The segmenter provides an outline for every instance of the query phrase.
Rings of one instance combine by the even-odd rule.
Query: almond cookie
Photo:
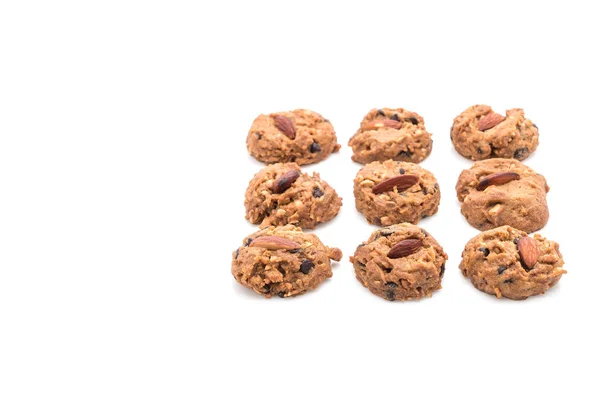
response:
[[[564,263],[558,244],[537,234],[531,238],[524,232],[508,226],[502,226],[479,234],[468,242],[462,254],[463,258],[459,267],[465,277],[469,278],[477,289],[500,298],[504,297],[515,300],[522,300],[535,295],[542,294],[555,285],[566,271],[562,268]]]
[[[481,230],[486,230],[505,225],[509,225],[529,233],[541,229],[548,221],[549,213],[546,201],[546,193],[550,190],[544,177],[515,159],[491,159],[475,162],[471,168],[462,172],[459,177],[456,187],[457,197],[461,203],[461,212],[472,226]]]
[[[343,253],[337,248],[330,248],[322,244],[316,235],[305,233],[300,229],[291,225],[280,227],[269,227],[253,234],[243,239],[243,245],[232,253],[232,274],[239,283],[268,298],[274,295],[281,297],[295,296],[315,288],[323,281],[332,276],[330,260],[340,261]]]
[[[357,174],[354,180],[354,192],[356,208],[366,217],[369,223],[383,226],[405,222],[416,224],[420,219],[437,213],[440,200],[440,191],[438,183],[432,173],[412,163],[388,160],[383,162],[372,162],[363,167]]]
[[[354,266],[356,278],[373,293],[390,301],[399,300],[418,299],[422,297],[429,297],[435,291],[441,288],[441,283],[445,270],[446,254],[438,243],[427,231],[409,223],[387,226],[373,232],[368,240],[359,245],[350,260]]]
[[[495,113],[488,105],[474,105],[467,109],[455,118],[451,130],[451,139],[457,151],[465,157],[474,160],[481,160],[491,158],[514,158],[518,160],[524,160],[537,148],[539,135],[537,126],[525,118],[523,109],[514,108],[506,111],[506,116]]]
[[[422,161],[431,153],[432,147],[431,134],[426,131],[422,117],[416,113],[400,108],[396,109],[385,108],[371,110],[364,118],[357,132],[353,135],[348,144],[353,150],[352,160],[359,163],[365,164],[375,161],[384,161],[390,159],[418,163]]]
[[[275,113],[266,115],[262,114],[255,119],[249,131],[246,142],[248,150],[253,157],[262,162],[268,163],[287,162],[294,162],[300,165],[315,163],[324,159],[333,152],[337,152],[340,148],[332,124],[318,113],[303,109]]]
[[[283,164],[279,163],[267,166],[257,173],[250,182],[246,192],[244,204],[246,209],[246,219],[255,224],[260,223],[261,228],[271,225],[281,225],[292,224],[304,228],[313,228],[319,223],[326,222],[337,215],[342,204],[342,200],[328,183],[320,179],[320,174],[313,172],[312,176],[302,172],[298,165],[294,163]]]

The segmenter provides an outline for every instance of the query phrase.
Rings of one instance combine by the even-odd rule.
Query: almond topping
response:
[[[497,113],[493,112],[490,113],[482,117],[478,122],[478,129],[481,131],[485,131],[494,127],[506,119],[505,117]]]
[[[520,255],[521,261],[527,269],[532,269],[537,262],[539,255],[539,251],[537,243],[535,240],[528,236],[524,236],[518,240],[517,245],[518,250]]]
[[[274,118],[274,124],[277,129],[290,139],[294,141],[296,134],[296,130],[292,121],[288,118],[284,116],[280,115],[276,115]]]
[[[482,191],[489,186],[494,185],[502,185],[512,181],[520,179],[520,175],[514,172],[500,172],[491,174],[484,177],[480,180],[476,188],[478,191]]]
[[[292,241],[281,237],[275,236],[263,236],[256,238],[250,243],[249,247],[256,247],[263,248],[271,250],[279,250],[277,249],[289,250],[296,249],[301,246],[297,243]]]
[[[395,259],[408,256],[414,253],[419,250],[422,246],[422,241],[418,239],[406,239],[399,242],[392,247],[387,256],[388,258]]]
[[[414,185],[419,181],[418,177],[414,175],[408,175],[399,175],[388,179],[374,186],[372,190],[374,194],[380,194],[392,190],[395,186],[399,192],[404,191]]]
[[[280,194],[284,192],[291,187],[292,184],[297,180],[300,175],[300,172],[296,170],[290,170],[276,179],[273,185],[272,191],[276,194]]]

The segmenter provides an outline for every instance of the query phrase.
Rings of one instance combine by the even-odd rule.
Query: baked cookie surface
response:
[[[546,194],[549,188],[544,177],[515,159],[491,159],[475,162],[471,168],[463,171],[460,175],[456,187],[457,198],[461,203],[461,212],[472,226],[481,230],[486,230],[505,225],[509,225],[513,227],[530,233],[540,229],[548,222],[549,214],[546,199]]]
[[[524,160],[537,149],[539,138],[538,127],[525,117],[523,109],[514,108],[506,111],[506,116],[495,113],[488,105],[474,105],[465,110],[455,118],[451,130],[451,139],[456,149],[462,156],[475,160],[481,160],[491,158],[514,158],[518,160]]]
[[[441,288],[441,283],[445,270],[446,254],[438,243],[427,231],[409,223],[388,226],[374,231],[367,241],[358,246],[354,254],[350,259],[354,267],[356,278],[373,293],[387,300],[405,300],[431,296],[433,292]]]
[[[342,200],[328,183],[321,179],[318,173],[313,172],[312,176],[302,172],[298,165],[291,163],[283,164],[279,163],[267,166],[261,170],[252,178],[246,191],[244,204],[246,209],[246,219],[255,224],[260,224],[261,228],[271,225],[281,225],[292,224],[304,228],[313,228],[319,223],[326,222],[337,215],[342,204]]]
[[[250,154],[259,161],[267,163],[292,162],[302,165],[319,162],[340,149],[333,126],[330,122],[317,113],[309,110],[299,109],[293,111],[273,113],[268,115],[262,114],[255,119],[249,131],[246,142],[247,148]]]
[[[348,144],[353,150],[352,160],[359,163],[365,164],[375,161],[384,161],[389,159],[417,163],[421,162],[431,153],[432,147],[431,135],[425,128],[423,118],[416,113],[400,108],[396,109],[385,108],[371,110],[364,118],[357,132],[353,135]]]
[[[268,227],[245,238],[241,247],[234,251],[232,257],[232,274],[239,283],[268,298],[274,295],[281,297],[295,296],[315,288],[323,281],[332,276],[330,259],[337,261],[341,260],[342,254],[339,249],[326,247],[315,234],[303,233],[301,229],[290,225],[280,227]]]
[[[477,289],[490,294],[516,300],[520,300],[543,293],[555,285],[566,271],[562,268],[564,263],[558,244],[537,234],[531,238],[524,232],[508,226],[502,226],[479,234],[468,242],[462,254],[462,260],[459,267],[464,276],[469,278]]]
[[[366,217],[369,223],[383,226],[406,222],[416,224],[421,218],[432,215],[437,212],[440,200],[440,191],[438,183],[432,173],[413,163],[389,160],[382,162],[371,162],[359,170],[354,180],[354,192],[356,208]]]

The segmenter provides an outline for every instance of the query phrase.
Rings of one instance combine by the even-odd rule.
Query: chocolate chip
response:
[[[499,276],[501,274],[509,267],[506,266],[500,266],[497,271]]]
[[[484,256],[486,257],[490,254],[490,250],[484,247],[482,247],[478,249],[479,251],[483,252]]]
[[[391,301],[395,301],[395,291],[393,290],[387,290],[385,293],[386,299]]]
[[[423,190],[424,195],[427,195],[428,193],[428,191],[426,187],[423,187],[422,192]]]
[[[408,150],[405,151],[403,150],[398,153],[399,158],[400,157],[405,157],[410,158],[412,156],[412,152]]]
[[[418,120],[416,118],[412,117],[407,120],[409,121],[414,125],[418,125]]]
[[[290,162],[295,162],[296,161],[296,157],[295,156],[291,156],[293,157],[290,157]]]
[[[517,245],[519,240],[519,238],[515,238],[513,241],[514,244]]]
[[[506,280],[505,279],[504,283],[512,283],[515,281],[511,278]]]
[[[315,153],[321,151],[321,148],[319,144],[315,142],[314,142],[310,145],[309,150],[311,153]]]
[[[443,264],[442,265],[440,269],[440,273],[439,276],[441,279],[444,275],[445,271],[445,263]]]
[[[240,248],[236,249],[235,255],[235,259],[237,259],[239,255],[239,249]]]
[[[392,288],[396,288],[398,285],[394,282],[386,282],[386,286]]]
[[[530,150],[526,147],[522,147],[522,148],[517,149],[514,153],[513,157],[518,160],[522,160],[523,159],[528,155],[529,151]]]
[[[250,244],[253,240],[252,238],[248,238],[245,243],[245,245],[246,247],[250,245]]]
[[[359,267],[363,268],[367,266],[365,264],[358,261],[356,261],[359,266]]]
[[[397,121],[399,121],[399,118],[397,114],[395,114],[391,116],[390,119]]]
[[[428,235],[427,231],[426,231],[423,229],[421,229],[421,233],[426,237],[428,237]]]
[[[258,132],[255,132],[256,135],[258,140],[262,139],[262,135]]]
[[[305,274],[308,274],[314,267],[314,263],[310,260],[306,259],[301,261],[300,271]]]
[[[265,294],[271,293],[270,292],[271,289],[269,284],[265,284],[263,287],[264,291],[265,289]]]
[[[324,194],[324,193],[320,188],[316,187],[313,191],[313,197],[315,198],[319,198],[323,196]]]
[[[483,150],[481,148],[477,148],[477,153],[479,154],[483,154]]]
[[[366,245],[363,243],[362,243],[358,245],[357,248],[360,248]]]
[[[405,174],[405,172],[406,172],[404,168],[401,168],[400,167],[399,172],[401,175]]]
[[[385,116],[385,114],[383,110],[382,109],[378,109],[378,112],[377,113],[382,116]]]
[[[395,231],[385,230],[380,230],[379,232],[381,236],[387,237],[393,234],[394,232]]]
[[[277,294],[280,298],[284,298],[285,296],[285,292],[281,291]]]
[[[292,249],[288,250],[289,253],[293,253],[294,254],[299,252],[302,250],[299,248],[295,248],[297,249]]]

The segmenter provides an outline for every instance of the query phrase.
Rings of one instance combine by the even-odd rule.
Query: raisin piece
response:
[[[440,269],[440,273],[439,276],[441,279],[444,275],[445,271],[445,263],[443,263]]]
[[[422,192],[423,190],[424,195],[427,195],[428,193],[428,191],[426,187],[423,187]]]
[[[395,291],[393,290],[387,290],[385,293],[386,299],[390,301],[395,301]]]
[[[265,290],[265,294],[269,294],[271,289],[269,284],[265,284],[263,288]]]
[[[299,252],[302,250],[299,248],[294,249],[288,250],[289,253],[293,253],[294,254]]]
[[[411,122],[410,123],[414,125],[418,125],[418,121],[415,117],[411,117],[407,120]]]
[[[387,237],[393,234],[395,232],[388,230],[380,230],[379,232],[381,236]]]
[[[385,114],[383,110],[382,109],[378,109],[378,110],[377,114],[383,116],[385,116]]]
[[[487,257],[490,253],[489,249],[485,248],[486,247],[482,247],[478,249],[479,251],[483,252],[484,256]]]
[[[394,114],[393,116],[392,114],[392,117],[389,118],[396,121],[399,121],[399,118],[397,114]]]
[[[281,291],[277,294],[280,298],[284,298],[285,296],[285,292]]]
[[[426,231],[423,229],[421,229],[421,233],[426,237],[428,237],[428,235],[427,231]]]
[[[529,151],[530,150],[526,147],[522,147],[522,148],[517,149],[514,153],[513,157],[518,160],[522,160],[523,159],[528,155]]]
[[[256,135],[258,140],[262,139],[262,135],[258,132],[255,132]]]
[[[314,264],[311,260],[305,259],[306,260],[302,260],[300,268],[300,270],[303,274],[307,274],[314,268]]]
[[[324,193],[320,188],[316,187],[313,191],[313,197],[315,198],[319,198],[323,196],[324,194]]]
[[[539,130],[539,129],[536,124],[532,123],[532,124],[535,128]]]
[[[499,276],[501,274],[509,267],[506,266],[500,266],[497,271]]]
[[[404,168],[401,168],[400,167],[399,172],[401,175],[405,174],[405,172],[406,172]]]
[[[396,288],[398,285],[394,282],[387,282],[386,285],[387,286],[391,288]]]
[[[321,148],[319,144],[315,142],[314,142],[310,145],[309,150],[311,153],[315,153],[321,151]]]
[[[412,156],[412,152],[408,150],[405,151],[403,150],[398,153],[399,158],[400,157],[405,157],[410,158]]]
[[[248,238],[245,243],[245,245],[246,247],[250,245],[250,244],[253,240],[252,238]]]
[[[504,283],[508,283],[509,284],[514,282],[515,281],[511,278],[506,280],[505,279]]]
[[[235,259],[237,259],[239,255],[239,249],[240,248],[236,249],[235,255]]]

